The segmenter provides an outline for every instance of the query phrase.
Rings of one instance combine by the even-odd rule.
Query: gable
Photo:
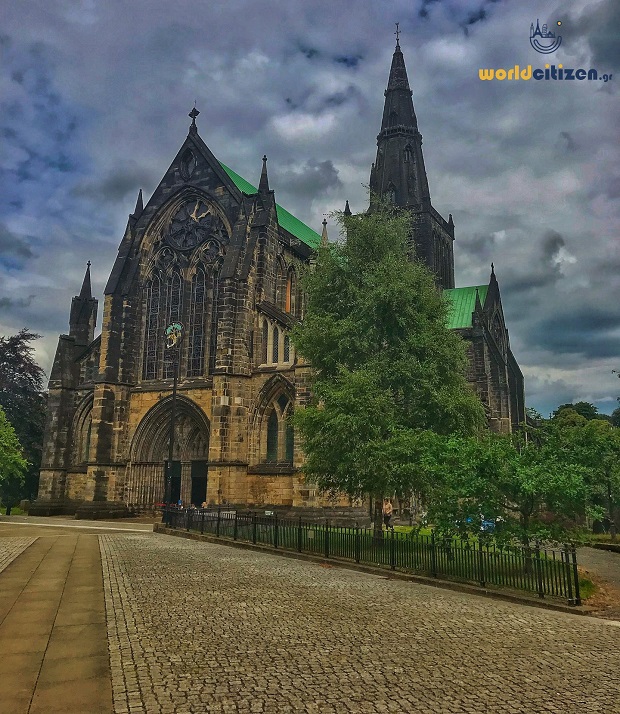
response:
[[[278,204],[276,204],[276,208],[279,225],[312,249],[317,249],[320,244],[321,236]],[[249,194],[255,194],[259,190],[220,161],[221,166],[238,189],[244,193]]]
[[[444,290],[442,294],[448,302],[448,325],[449,329],[460,329],[472,327],[472,313],[474,312],[476,303],[476,291],[478,291],[479,298],[482,305],[484,305],[487,295],[488,289],[488,285],[482,285],[448,289]]]

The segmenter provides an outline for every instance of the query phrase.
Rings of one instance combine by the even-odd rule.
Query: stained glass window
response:
[[[279,360],[279,331],[276,326],[273,331],[273,336],[272,357],[272,361],[275,365]]]
[[[290,339],[288,334],[287,333],[284,337],[283,356],[283,362],[286,363],[290,362]]]
[[[166,316],[165,325],[169,325],[175,322],[180,322],[182,315],[182,281],[180,275],[176,272],[168,278],[166,284]],[[164,360],[163,378],[171,378],[174,374],[174,363],[171,355],[166,355],[167,359]]]
[[[268,344],[269,326],[267,320],[263,320],[262,333],[261,358],[261,364],[266,364],[268,359]]]
[[[158,356],[159,352],[158,348],[160,340],[159,327],[161,304],[161,283],[158,276],[154,276],[147,285],[146,290],[146,307],[147,313],[143,375],[145,379],[156,379],[158,370]]]
[[[276,462],[278,459],[278,420],[276,410],[273,409],[269,417],[267,425],[267,447],[266,462]]]
[[[217,344],[218,313],[219,297],[219,272],[211,272],[212,289],[211,300],[212,298],[210,321],[209,352],[209,366],[210,374],[214,372],[216,364]]]
[[[286,425],[285,448],[285,460],[292,464],[294,455],[294,431],[293,427],[289,424]]]
[[[187,375],[191,377],[202,376],[204,371],[205,343],[205,320],[207,289],[206,275],[202,267],[198,269],[192,280],[191,299],[191,316],[189,336],[189,349]]]

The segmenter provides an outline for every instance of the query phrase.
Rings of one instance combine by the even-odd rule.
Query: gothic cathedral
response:
[[[30,509],[33,514],[74,513],[85,518],[149,511],[165,497],[164,466],[169,455],[173,384],[176,388],[170,499],[193,503],[311,507],[324,505],[321,495],[300,476],[303,456],[287,418],[296,404],[303,404],[309,397],[308,367],[296,354],[288,333],[303,316],[304,298],[298,283],[300,267],[310,262],[321,240],[327,240],[324,221],[322,237],[277,204],[269,183],[265,156],[257,189],[217,159],[199,136],[194,109],[189,133],[163,179],[145,206],[140,192],[105,290],[101,335],[94,338],[98,301],[92,297],[89,266],[79,295],[72,299],[68,335],[60,335],[49,383],[48,413],[38,499]],[[454,288],[453,216],[446,221],[431,204],[418,127],[402,52],[397,40],[385,96],[385,107],[369,184],[373,192],[410,211],[416,255],[433,271],[451,306],[450,324],[467,342],[469,357],[468,379],[485,406],[491,429],[509,432],[525,419],[522,375],[510,349],[497,282],[493,269],[487,285]],[[167,326],[182,325],[178,344],[164,334]]]

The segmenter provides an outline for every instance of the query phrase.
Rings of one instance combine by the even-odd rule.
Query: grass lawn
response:
[[[11,515],[26,515],[28,514],[17,507],[13,507],[11,510]],[[6,508],[7,507],[4,506],[0,507],[0,515],[6,515]]]

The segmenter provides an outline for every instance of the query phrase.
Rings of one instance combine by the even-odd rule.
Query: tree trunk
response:
[[[380,495],[375,495],[374,498],[373,530],[373,538],[377,540],[383,540],[383,497]]]
[[[611,484],[608,478],[607,485],[607,507],[608,517],[610,522],[610,526],[609,530],[610,534],[610,541],[615,542],[616,541],[617,533],[616,525],[614,516],[615,516],[613,505],[611,488]]]
[[[530,514],[528,513],[521,512],[521,524],[523,531],[521,541],[523,546],[524,566],[524,573],[529,575],[533,572],[532,553],[532,549],[530,545],[530,539],[528,534]]]

